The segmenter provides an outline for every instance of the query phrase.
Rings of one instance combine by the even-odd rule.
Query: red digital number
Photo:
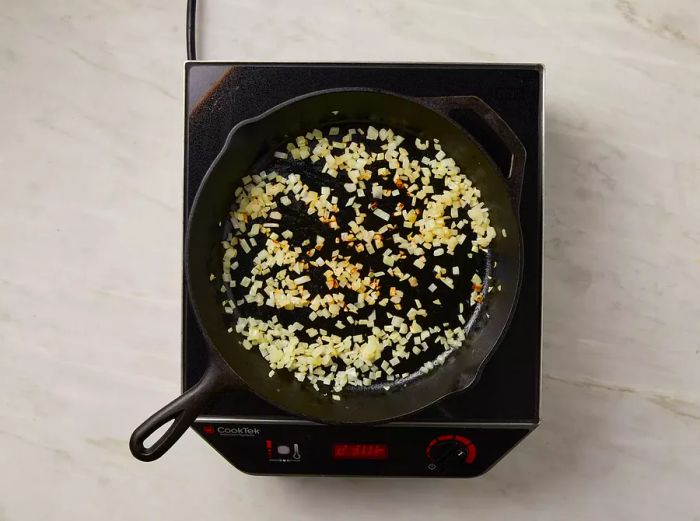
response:
[[[347,457],[348,449],[348,445],[346,444],[335,444],[333,450],[333,457],[337,459],[343,459]]]
[[[376,460],[387,459],[388,457],[388,446],[384,444],[359,444],[337,443],[333,445],[332,455],[334,459]]]

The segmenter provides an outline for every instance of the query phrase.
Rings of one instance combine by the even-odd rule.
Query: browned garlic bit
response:
[[[279,369],[289,370],[299,381],[307,381],[318,390],[321,384],[339,393],[346,385],[365,386],[407,377],[394,369],[404,360],[427,351],[430,345],[441,344],[445,351],[419,368],[423,374],[444,362],[451,351],[460,347],[465,339],[464,304],[459,303],[459,323],[426,326],[423,321],[429,312],[415,295],[423,268],[436,279],[418,295],[430,306],[443,306],[434,292],[452,291],[455,301],[468,301],[473,306],[484,300],[483,283],[478,274],[473,275],[470,288],[456,286],[461,268],[449,261],[471,234],[470,255],[483,253],[497,235],[479,191],[435,140],[416,140],[405,145],[422,153],[412,155],[403,145],[405,139],[391,129],[370,127],[349,129],[341,136],[341,127],[331,127],[326,135],[317,128],[289,142],[285,150],[272,154],[284,174],[273,171],[246,176],[236,191],[230,218],[232,232],[224,242],[222,285],[213,273],[210,278],[223,293],[234,287],[241,299],[223,301],[224,311],[232,315],[236,307],[247,306],[235,325],[246,349],[258,349],[270,366],[270,377]],[[307,236],[285,221],[287,213],[299,210],[329,233]],[[283,321],[281,313],[292,310],[304,313],[306,323]],[[323,186],[293,171],[305,171],[310,164],[320,174]],[[377,259],[374,269],[361,260],[367,255]],[[239,264],[246,258],[253,259],[244,274]]]

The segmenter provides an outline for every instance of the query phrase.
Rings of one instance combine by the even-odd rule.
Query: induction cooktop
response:
[[[524,276],[517,308],[507,334],[475,385],[401,421],[374,426],[331,426],[318,424],[292,416],[257,397],[242,383],[221,394],[195,422],[193,429],[236,468],[247,473],[265,475],[338,475],[472,477],[485,473],[539,424],[541,347],[543,87],[543,69],[541,65],[465,64],[345,64],[193,62],[185,63],[185,112],[184,223],[202,179],[233,126],[293,97],[322,89],[356,87],[375,88],[413,97],[478,96],[498,112],[520,138],[528,153],[519,212],[524,244]],[[182,390],[188,390],[203,375],[207,362],[207,345],[189,302],[186,286],[183,282],[182,343]],[[449,115],[468,130],[469,121],[456,110]]]

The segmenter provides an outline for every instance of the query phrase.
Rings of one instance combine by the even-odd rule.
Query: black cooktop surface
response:
[[[189,62],[186,66],[186,123],[185,128],[184,211],[185,221],[199,184],[232,127],[242,120],[257,115],[287,99],[316,90],[347,87],[377,88],[410,96],[427,96],[476,95],[494,108],[519,136],[528,153],[520,210],[524,247],[524,277],[517,309],[510,327],[501,345],[487,365],[479,382],[469,390],[452,396],[410,417],[412,421],[445,422],[537,422],[539,417],[541,335],[542,215],[542,68],[538,65],[384,64],[251,64]],[[259,399],[242,385],[222,395],[204,411],[205,416],[265,418],[290,418],[288,414]],[[183,287],[183,389],[191,387],[204,372],[208,349]],[[452,115],[459,124],[459,113]]]

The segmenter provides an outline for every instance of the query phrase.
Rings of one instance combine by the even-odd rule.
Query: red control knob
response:
[[[429,468],[432,470],[445,470],[456,469],[464,465],[473,463],[477,454],[476,446],[468,438],[457,435],[441,435],[431,441],[426,448],[426,455],[430,461]]]

